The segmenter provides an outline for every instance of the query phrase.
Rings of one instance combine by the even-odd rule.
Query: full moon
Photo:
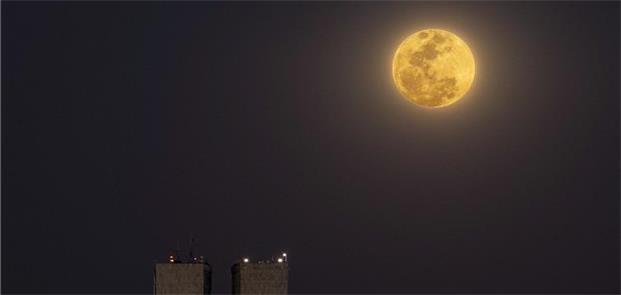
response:
[[[461,99],[469,90],[473,82],[475,74],[475,62],[472,52],[465,42],[453,33],[437,29],[426,29],[415,33],[406,38],[397,49],[393,59],[392,68],[393,79],[399,92],[408,100],[424,107],[438,108],[450,105]]]

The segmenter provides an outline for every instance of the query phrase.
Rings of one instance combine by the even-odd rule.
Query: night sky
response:
[[[153,262],[162,261],[177,242],[186,249],[190,232],[198,239],[197,249],[214,268],[214,292],[230,292],[230,266],[243,255],[260,260],[286,249],[290,255],[290,293],[536,292],[541,293],[619,292],[620,103],[619,2],[583,3],[418,2],[272,3],[143,2],[125,3],[2,3],[2,293],[152,293]],[[391,58],[399,43],[410,34],[424,28],[442,28],[458,34],[472,48],[478,68],[473,87],[464,99],[449,107],[435,110],[418,107],[399,96],[391,77]]]

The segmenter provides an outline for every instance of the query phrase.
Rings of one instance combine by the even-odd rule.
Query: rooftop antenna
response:
[[[190,231],[189,249],[189,258],[188,258],[190,262],[194,262],[196,260],[194,256],[194,249],[195,239],[192,233]]]
[[[177,242],[177,245],[175,250],[175,254],[177,261],[178,259],[180,263],[181,262],[179,258],[180,258],[179,253],[180,246],[179,241],[180,240],[175,241]]]

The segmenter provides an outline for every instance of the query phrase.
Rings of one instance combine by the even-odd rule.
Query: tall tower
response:
[[[283,255],[275,260],[252,262],[247,258],[242,259],[239,263],[232,265],[232,294],[288,294],[288,262],[285,252]]]
[[[209,264],[205,263],[202,258],[194,258],[192,262],[188,263],[184,263],[175,259],[174,255],[170,255],[169,263],[159,263],[155,265],[154,274],[154,295],[167,294],[211,294],[211,269]]]

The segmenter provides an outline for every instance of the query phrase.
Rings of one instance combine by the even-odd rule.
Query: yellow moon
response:
[[[452,104],[461,99],[471,87],[475,74],[475,62],[472,52],[465,42],[453,33],[437,29],[427,29],[415,33],[406,38],[399,46],[393,58],[392,69],[393,78],[397,88],[404,97],[417,105],[434,108],[444,107]]]

